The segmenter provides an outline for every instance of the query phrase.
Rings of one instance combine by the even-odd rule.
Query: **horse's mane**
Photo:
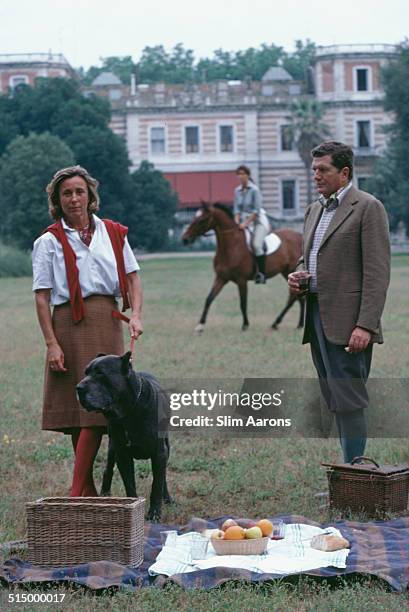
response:
[[[233,209],[227,205],[220,203],[215,203],[213,206],[218,209],[222,211],[228,215],[233,221],[234,219]]]

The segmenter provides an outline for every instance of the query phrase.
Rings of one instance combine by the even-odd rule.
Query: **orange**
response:
[[[272,533],[273,529],[273,524],[267,519],[263,519],[259,521],[258,520],[257,526],[261,529],[263,536],[268,536]]]
[[[225,532],[224,535],[224,539],[227,540],[241,540],[245,538],[245,530],[241,527],[237,525],[229,527]]]

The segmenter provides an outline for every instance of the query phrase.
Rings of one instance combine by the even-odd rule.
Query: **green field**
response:
[[[144,316],[145,332],[136,348],[134,368],[153,372],[159,377],[233,378],[248,377],[315,377],[308,347],[301,346],[301,332],[295,329],[298,318],[297,306],[290,312],[277,333],[268,328],[286,300],[286,284],[282,278],[273,279],[265,286],[251,286],[249,298],[250,329],[244,333],[240,331],[241,321],[236,287],[227,286],[212,307],[204,334],[200,337],[192,334],[213,278],[210,258],[170,258],[143,262],[141,273],[145,297]],[[168,483],[177,503],[164,509],[163,522],[184,524],[192,515],[205,518],[223,515],[258,517],[287,513],[301,514],[323,523],[331,518],[326,508],[321,510],[315,494],[326,489],[326,477],[319,461],[337,461],[341,459],[337,439],[263,439],[254,444],[254,440],[173,434]],[[40,431],[44,346],[34,312],[30,279],[0,279],[1,355],[2,362],[0,384],[1,403],[0,440],[1,489],[0,506],[0,541],[22,538],[25,532],[25,502],[45,496],[66,496],[69,490],[72,465],[71,441],[61,434]],[[96,597],[81,590],[67,590],[66,610],[162,610],[166,609],[195,610],[396,610],[409,606],[409,595],[390,593],[383,583],[367,580],[330,586],[304,578],[291,585],[281,582],[259,587],[235,584],[209,592],[185,592],[174,587],[162,591],[147,588],[135,594],[118,593]],[[384,317],[385,344],[374,349],[372,377],[394,378],[407,376],[409,320],[407,312],[409,256],[400,256],[393,259],[393,275]],[[409,461],[409,444],[405,439],[391,440],[369,440],[366,452],[382,463]],[[148,462],[138,462],[139,493],[146,496],[151,488]],[[106,440],[97,460],[97,475],[100,479],[105,457]],[[123,495],[122,485],[115,476],[113,493]]]

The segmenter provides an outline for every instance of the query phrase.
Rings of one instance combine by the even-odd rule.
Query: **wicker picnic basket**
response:
[[[228,540],[213,538],[209,539],[217,555],[256,555],[263,554],[266,550],[269,539],[267,536],[262,538],[235,540]]]
[[[39,499],[26,505],[28,553],[28,561],[34,564],[53,567],[74,565],[94,561],[106,560],[120,563],[136,568],[143,562],[145,498],[90,497],[51,497]]]
[[[321,463],[327,468],[330,508],[347,511],[362,511],[369,515],[381,515],[387,513],[406,511],[408,505],[409,483],[409,465],[405,464],[387,465],[380,465],[375,461],[367,457],[362,456],[354,459],[351,463],[341,464],[335,464]],[[364,460],[370,462],[370,465],[356,462]]]

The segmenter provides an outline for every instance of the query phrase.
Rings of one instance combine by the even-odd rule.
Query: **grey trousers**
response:
[[[367,434],[366,420],[364,410],[368,405],[368,396],[366,388],[366,383],[370,370],[372,354],[372,344],[368,345],[367,349],[359,353],[347,353],[342,346],[330,343],[325,336],[320,317],[318,299],[312,295],[308,295],[307,320],[311,335],[311,354],[318,374],[321,391],[329,410],[335,413],[340,442],[345,462],[350,462],[356,457],[363,456],[366,444]]]
[[[325,336],[320,317],[318,299],[312,295],[308,295],[307,320],[311,334],[311,352],[313,361],[318,374],[321,391],[323,395],[329,410],[335,413],[348,413],[367,408],[369,400],[366,388],[366,383],[370,370],[372,355],[372,343],[365,350],[358,353],[349,353],[345,351],[345,347],[329,342]]]

